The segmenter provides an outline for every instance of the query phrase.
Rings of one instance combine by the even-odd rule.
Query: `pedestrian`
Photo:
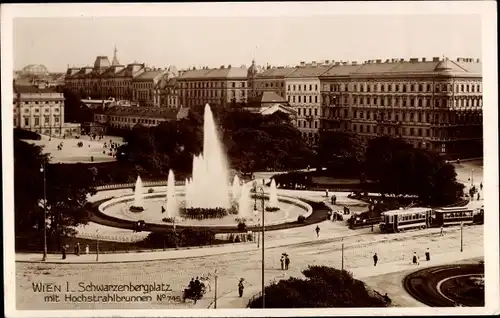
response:
[[[331,220],[332,218],[332,212],[330,211],[328,211],[328,220]]]
[[[336,205],[336,199],[337,201],[336,195],[333,195],[332,198],[333,203],[331,204]]]
[[[430,261],[430,252],[428,247],[425,253],[426,261]]]
[[[75,252],[76,255],[79,256],[80,256],[80,244],[78,243],[76,243]]]
[[[329,193],[328,189],[324,190],[326,191],[326,195],[324,195],[328,198],[329,197]]]
[[[317,237],[319,237],[319,234],[320,230],[319,225],[318,225],[315,230],[317,234]]]
[[[240,299],[243,295],[244,287],[243,283],[244,279],[242,278],[241,277],[238,285],[239,298],[240,296]]]
[[[280,260],[281,266],[281,270],[282,270],[286,269],[284,267],[284,262],[285,258],[284,260],[284,255],[282,255]]]
[[[290,259],[287,254],[286,256],[285,254],[285,270],[288,270],[289,269]]]
[[[67,249],[65,245],[62,247],[62,259],[66,259],[66,251]]]
[[[444,234],[444,229],[443,225],[441,225],[440,230],[440,235],[443,236]]]
[[[482,192],[483,186],[482,181],[480,184],[480,189]]]
[[[480,198],[480,194],[481,193],[477,192],[477,199],[479,202]]]
[[[419,264],[418,263],[418,258],[416,253],[415,251],[412,259],[412,263],[415,265]]]
[[[90,249],[88,244],[87,244],[85,249],[85,253],[88,255],[89,255]]]
[[[378,261],[378,257],[376,252],[373,256],[374,266],[376,266]]]

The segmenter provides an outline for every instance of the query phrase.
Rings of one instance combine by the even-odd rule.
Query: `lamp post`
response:
[[[474,183],[473,180],[474,173],[474,169],[472,169],[471,172],[471,188],[472,188]]]
[[[98,229],[96,229],[96,262],[100,261],[99,260],[99,238]]]
[[[265,308],[265,292],[264,294],[265,286],[265,246],[264,242],[265,238],[265,220],[264,216],[265,210],[265,203],[264,190],[262,187],[258,187],[260,192],[261,192],[262,206],[262,218],[261,216],[262,222],[262,242],[261,246],[262,250],[262,291],[261,289],[262,297],[262,308]]]
[[[341,269],[343,272],[344,268],[344,247],[343,238],[340,240],[342,241],[341,246]]]
[[[44,234],[44,245],[43,256],[42,261],[46,261],[47,257],[47,207],[46,186],[46,165],[45,158],[39,171],[43,173],[43,192],[44,200],[43,204],[44,214],[44,228],[43,226]]]
[[[215,285],[214,300],[214,309],[217,309],[217,281],[218,277],[217,273],[217,269],[215,269],[214,274],[214,281],[215,279],[214,283]]]
[[[463,252],[463,222],[461,222],[460,225],[460,251]]]

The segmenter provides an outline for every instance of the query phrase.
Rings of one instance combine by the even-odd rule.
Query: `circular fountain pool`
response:
[[[166,192],[156,192],[154,193],[148,193],[143,195],[143,206],[144,210],[141,212],[134,212],[130,211],[130,207],[134,204],[134,195],[127,195],[111,199],[103,203],[99,207],[99,212],[113,218],[128,221],[134,221],[143,220],[147,223],[161,225],[171,225],[172,223],[161,220],[170,216],[166,213],[162,213],[162,207],[166,207]],[[219,227],[236,226],[243,217],[247,226],[259,225],[262,212],[262,201],[258,199],[256,205],[259,212],[255,214],[254,208],[255,202],[252,198],[248,203],[248,209],[249,213],[247,215],[229,214],[221,218],[204,219],[202,220],[184,218],[176,215],[175,220],[176,225],[184,226],[203,227]],[[311,206],[304,202],[290,197],[278,196],[278,202],[279,210],[272,212],[265,212],[265,226],[292,222],[296,221],[300,214],[307,218],[312,212]],[[184,186],[176,186],[176,196],[182,206],[184,196]],[[268,205],[269,195],[265,193],[265,205]]]

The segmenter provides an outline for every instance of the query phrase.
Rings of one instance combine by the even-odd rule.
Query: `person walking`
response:
[[[412,259],[412,263],[415,265],[418,265],[418,257],[416,253],[415,251]]]
[[[440,230],[440,235],[443,236],[444,234],[444,229],[443,225],[441,225]]]
[[[243,284],[244,278],[240,278],[240,280],[238,286],[239,297],[241,298],[243,296],[244,286]]]
[[[333,195],[332,198],[332,204],[335,205],[336,205],[336,199],[337,201],[336,195]]]
[[[428,247],[425,253],[426,261],[430,261],[430,252]]]
[[[63,260],[66,259],[66,255],[67,249],[65,245],[62,247],[62,258]]]
[[[373,257],[374,265],[375,266],[377,266],[378,258],[377,253],[374,253]]]
[[[480,194],[481,193],[477,192],[477,199],[479,202],[480,198]]]
[[[329,192],[328,189],[324,190],[326,191],[325,195],[328,199],[329,196]]]
[[[480,185],[480,189],[482,192],[483,189],[483,185],[481,181]]]
[[[280,260],[281,266],[281,270],[284,270],[285,269],[284,264],[285,259],[284,255],[282,255]]]
[[[315,230],[317,234],[317,239],[319,236],[319,234],[320,230],[319,225],[318,225]]]
[[[80,256],[80,244],[78,243],[76,243],[75,248],[75,252],[76,256]]]
[[[85,253],[88,255],[89,255],[90,249],[88,244],[87,244],[85,249]]]
[[[288,270],[289,269],[290,259],[288,255],[285,255],[285,270]]]

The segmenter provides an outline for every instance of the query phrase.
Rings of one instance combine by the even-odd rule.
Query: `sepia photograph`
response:
[[[91,4],[62,4],[2,5],[2,144],[5,306],[7,317],[265,316],[498,314],[500,310],[499,277],[498,170],[498,92],[496,28],[496,2],[425,2],[386,2]]]

